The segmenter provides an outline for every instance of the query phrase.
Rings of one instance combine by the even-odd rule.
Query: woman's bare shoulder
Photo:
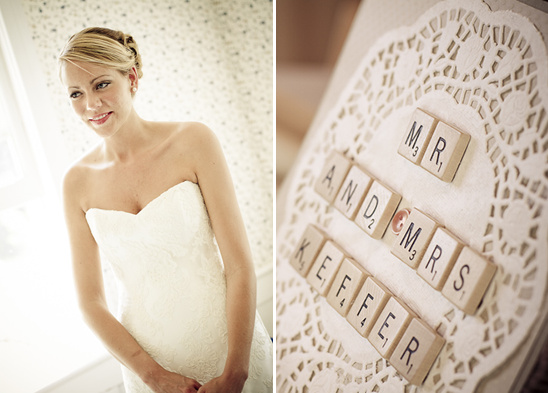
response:
[[[72,163],[68,168],[64,175],[63,182],[63,190],[65,197],[70,196],[75,196],[75,194],[80,194],[85,192],[87,182],[88,182],[90,174],[94,167],[98,165],[100,161],[100,145],[98,144],[86,152]]]

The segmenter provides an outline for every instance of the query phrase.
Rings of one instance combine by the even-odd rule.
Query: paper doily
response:
[[[545,46],[539,33],[526,18],[508,11],[492,12],[480,1],[447,1],[436,4],[411,26],[392,31],[380,38],[368,52],[349,80],[337,103],[318,128],[296,164],[277,238],[277,386],[279,392],[356,392],[360,391],[387,392],[469,392],[513,354],[537,320],[540,306],[546,298],[548,218],[548,135],[547,58]],[[401,195],[406,201],[430,215],[499,268],[477,312],[471,316],[465,314],[429,286],[412,270],[390,253],[390,244],[371,238],[314,192],[313,184],[331,149],[339,150]],[[290,266],[288,260],[308,223],[317,225],[445,338],[446,343],[422,387],[410,385],[341,317]],[[397,149],[412,113],[417,106],[470,134],[471,141],[453,182],[445,183],[397,154]]]

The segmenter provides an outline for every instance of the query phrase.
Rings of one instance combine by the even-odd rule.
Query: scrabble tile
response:
[[[417,269],[417,274],[436,290],[441,290],[463,246],[463,244],[457,239],[445,228],[438,227],[427,248]]]
[[[391,252],[401,260],[414,269],[418,266],[431,238],[439,224],[431,218],[417,209],[413,209],[406,220],[392,247]]]
[[[423,382],[444,344],[445,340],[421,320],[417,318],[413,318],[396,347],[392,355],[389,360],[390,364],[410,383],[415,385],[419,385]]]
[[[318,253],[325,243],[326,237],[322,231],[313,225],[308,225],[297,244],[297,249],[292,254],[290,258],[290,263],[301,276],[306,277]]]
[[[345,317],[360,288],[361,288],[366,278],[371,275],[356,262],[348,258],[345,258],[342,263],[337,273],[330,289],[326,297],[329,304],[344,317]]]
[[[363,202],[355,219],[356,224],[374,239],[381,239],[391,219],[401,200],[401,196],[393,191],[389,188],[378,181],[374,180]]]
[[[347,321],[357,330],[360,335],[367,337],[377,318],[391,296],[391,292],[380,282],[371,276],[366,279],[348,313],[346,316]]]
[[[451,182],[460,163],[470,139],[470,135],[464,133],[440,121],[438,123],[423,157],[421,161],[421,166],[445,182]]]
[[[402,302],[392,295],[379,315],[370,332],[368,338],[371,343],[383,358],[389,359],[404,332],[412,319],[416,315]]]
[[[332,203],[336,196],[351,166],[351,161],[342,154],[336,151],[332,151],[328,157],[315,183],[315,191],[323,197],[327,202]]]
[[[457,259],[442,290],[442,294],[460,309],[469,314],[473,314],[476,310],[490,282],[496,271],[496,265],[488,261],[468,247],[464,247]]]
[[[353,220],[361,203],[362,202],[366,192],[370,187],[372,180],[371,176],[354,164],[350,169],[334,201],[334,206],[348,218]]]
[[[345,256],[342,250],[331,240],[327,240],[316,258],[314,263],[307,276],[307,280],[310,285],[320,293],[324,297],[331,286],[331,284],[342,261]]]
[[[403,138],[398,149],[399,154],[415,164],[419,165],[430,140],[433,132],[438,122],[436,118],[418,108],[417,108],[413,114],[410,122],[408,126],[405,130]]]

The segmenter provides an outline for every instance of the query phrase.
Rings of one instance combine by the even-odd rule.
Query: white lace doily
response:
[[[540,305],[546,300],[548,217],[547,207],[548,191],[548,67],[546,50],[541,35],[526,18],[508,11],[491,12],[481,1],[438,2],[411,26],[391,31],[373,45],[348,81],[337,103],[318,127],[295,167],[277,237],[277,387],[280,392],[320,391],[345,393],[362,391],[385,392],[470,392],[516,351],[538,319]],[[475,315],[466,315],[428,285],[409,267],[390,254],[390,244],[371,238],[314,192],[313,184],[331,149],[341,151],[401,195],[408,204],[424,211],[499,267]],[[341,317],[289,265],[289,258],[308,223],[313,223],[324,229],[342,248],[381,281],[445,339],[446,343],[422,387],[410,385]],[[418,106],[471,135],[471,141],[453,182],[445,183],[397,154],[397,149],[413,112]]]

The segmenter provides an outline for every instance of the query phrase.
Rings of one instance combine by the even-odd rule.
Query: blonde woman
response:
[[[139,117],[133,106],[133,98],[138,90],[142,64],[137,45],[130,35],[104,28],[88,28],[72,36],[59,56],[60,75],[76,115],[103,139],[67,171],[64,181],[64,203],[79,304],[86,322],[123,366],[124,381],[127,393],[146,392],[255,393],[272,391],[272,343],[255,309],[256,282],[250,250],[231,179],[219,142],[211,130],[201,123],[150,122]],[[103,286],[100,252],[108,259],[116,276],[119,292],[119,314],[116,318],[108,309]]]

